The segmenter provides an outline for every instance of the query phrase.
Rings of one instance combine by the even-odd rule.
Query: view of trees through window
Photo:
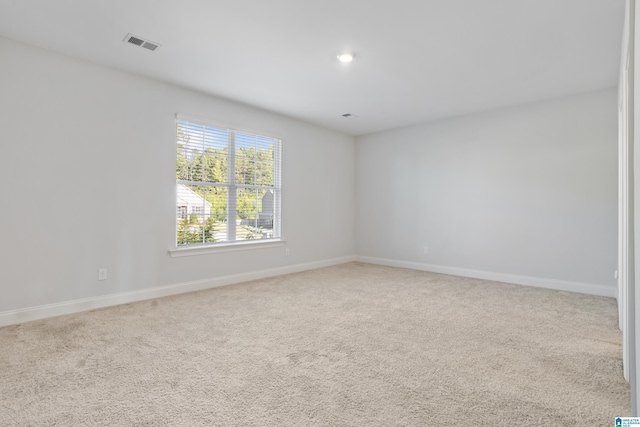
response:
[[[183,120],[177,120],[176,169],[177,246],[252,240],[279,237],[280,169],[280,141],[272,138],[212,127]]]

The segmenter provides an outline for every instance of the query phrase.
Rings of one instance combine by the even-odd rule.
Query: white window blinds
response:
[[[213,245],[223,243],[262,241],[266,239],[279,240],[281,235],[281,141],[275,138],[211,126],[177,117],[176,157],[176,213],[176,238],[178,247],[197,245]]]

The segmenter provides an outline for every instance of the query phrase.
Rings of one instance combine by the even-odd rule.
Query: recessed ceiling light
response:
[[[344,52],[337,55],[337,57],[340,62],[347,63],[351,62],[354,58],[355,55],[352,53],[348,52]]]

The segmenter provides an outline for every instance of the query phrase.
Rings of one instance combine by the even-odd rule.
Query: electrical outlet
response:
[[[425,246],[424,249],[424,254],[427,255],[429,254],[429,250],[428,246]]]
[[[290,255],[290,248],[286,248],[285,251],[285,255],[288,256]]]
[[[107,280],[107,269],[105,268],[100,268],[98,271],[98,280]]]

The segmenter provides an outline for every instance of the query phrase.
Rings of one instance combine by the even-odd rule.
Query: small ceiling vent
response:
[[[157,50],[160,46],[158,43],[152,42],[139,37],[132,34],[127,34],[123,41],[149,50],[153,51]]]
[[[346,113],[341,116],[348,119],[353,119],[358,118],[358,116],[354,114],[350,113]]]

